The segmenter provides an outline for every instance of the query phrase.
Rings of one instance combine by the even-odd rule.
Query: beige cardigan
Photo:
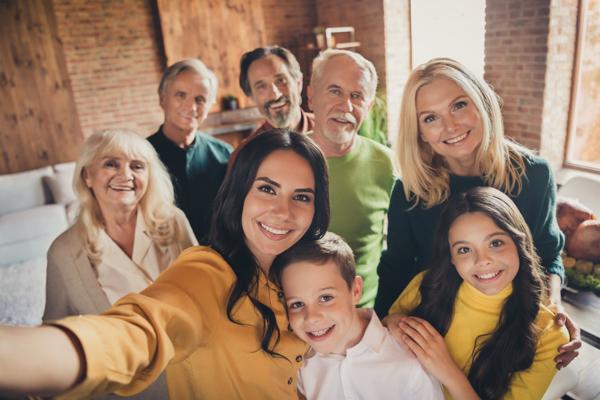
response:
[[[46,303],[43,321],[54,320],[74,315],[99,314],[109,309],[111,305],[97,280],[93,269],[78,235],[76,227],[73,226],[59,236],[52,244],[47,255]],[[176,215],[184,229],[184,239],[168,246],[168,251],[173,262],[186,247],[198,244],[188,221],[182,211],[178,209]],[[137,395],[125,398],[148,400],[168,399],[164,371],[155,382],[144,391]],[[120,398],[112,395],[99,397],[99,399],[115,399]],[[151,246],[151,242],[145,245]]]

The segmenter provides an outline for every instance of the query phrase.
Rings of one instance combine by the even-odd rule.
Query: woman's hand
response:
[[[84,354],[78,339],[69,331],[46,325],[34,328],[25,328],[0,325],[0,397],[4,395],[21,397],[30,394],[36,394],[42,396],[55,396],[68,390],[83,379],[85,372],[85,361]]]
[[[424,368],[447,388],[453,398],[458,399],[480,399],[472,387],[467,377],[452,357],[442,336],[425,320],[415,317],[403,318],[399,325],[404,333],[403,338],[404,342],[408,345],[417,357]]]
[[[415,354],[403,339],[404,331],[401,330],[399,325],[401,321],[407,317],[407,316],[401,313],[394,313],[388,315],[381,320],[383,326],[387,327],[392,335],[402,346],[412,359],[416,358]]]
[[[555,274],[548,275],[549,301],[548,307],[556,313],[554,320],[559,327],[566,326],[570,336],[570,342],[558,348],[559,354],[554,360],[556,363],[556,368],[559,370],[567,366],[574,359],[580,354],[578,350],[581,346],[580,328],[569,317],[562,306],[560,294],[561,281],[559,276]]]

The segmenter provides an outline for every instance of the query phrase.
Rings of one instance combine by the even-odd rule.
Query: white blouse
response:
[[[127,294],[132,292],[139,293],[153,282],[179,255],[182,251],[192,246],[197,246],[198,242],[187,219],[182,211],[177,209],[176,217],[183,227],[183,239],[164,247],[154,242],[142,216],[141,212],[137,213],[135,234],[132,258],[127,255],[108,235],[105,231],[101,232],[102,240],[104,240],[105,246],[102,256],[102,261],[94,267],[94,272],[101,287],[111,305]]]

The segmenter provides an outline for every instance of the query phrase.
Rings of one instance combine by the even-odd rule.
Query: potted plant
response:
[[[386,146],[389,146],[387,136],[388,138],[387,117],[387,111],[386,96],[384,92],[378,92],[375,97],[373,105],[368,115],[367,115],[360,128],[358,134],[373,140]]]
[[[225,110],[236,110],[240,107],[239,106],[238,100],[236,96],[232,94],[228,94],[228,95],[224,97],[223,101]]]

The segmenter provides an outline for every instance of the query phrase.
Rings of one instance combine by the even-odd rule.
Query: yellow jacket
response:
[[[458,292],[454,308],[454,316],[450,327],[444,339],[453,358],[468,376],[471,364],[470,360],[476,337],[490,332],[496,328],[500,311],[506,298],[512,293],[512,283],[497,295],[489,296],[485,295],[464,281]],[[564,326],[560,328],[554,323],[554,314],[542,304],[537,317],[536,324],[540,330],[540,338],[537,345],[536,354],[532,365],[529,369],[515,374],[508,391],[502,399],[507,400],[533,400],[542,398],[557,371],[554,360],[558,353],[558,347],[569,342],[569,335],[567,330]],[[409,315],[421,301],[419,289],[424,273],[423,271],[413,279],[390,309],[390,313],[399,312]],[[452,399],[445,387],[446,399]]]
[[[259,348],[264,323],[248,297],[244,298],[236,306],[234,318],[242,324],[231,323],[226,314],[226,305],[236,280],[235,274],[219,254],[207,247],[194,247],[187,250],[149,287],[139,294],[129,294],[100,316],[69,317],[52,323],[74,333],[82,344],[86,362],[86,377],[82,382],[60,398],[90,398],[113,391],[121,395],[130,395],[144,389],[165,368],[170,399],[297,399],[296,375],[308,346],[290,332],[281,289],[261,274],[256,299],[272,308],[282,335],[275,351],[289,359],[273,358]]]

